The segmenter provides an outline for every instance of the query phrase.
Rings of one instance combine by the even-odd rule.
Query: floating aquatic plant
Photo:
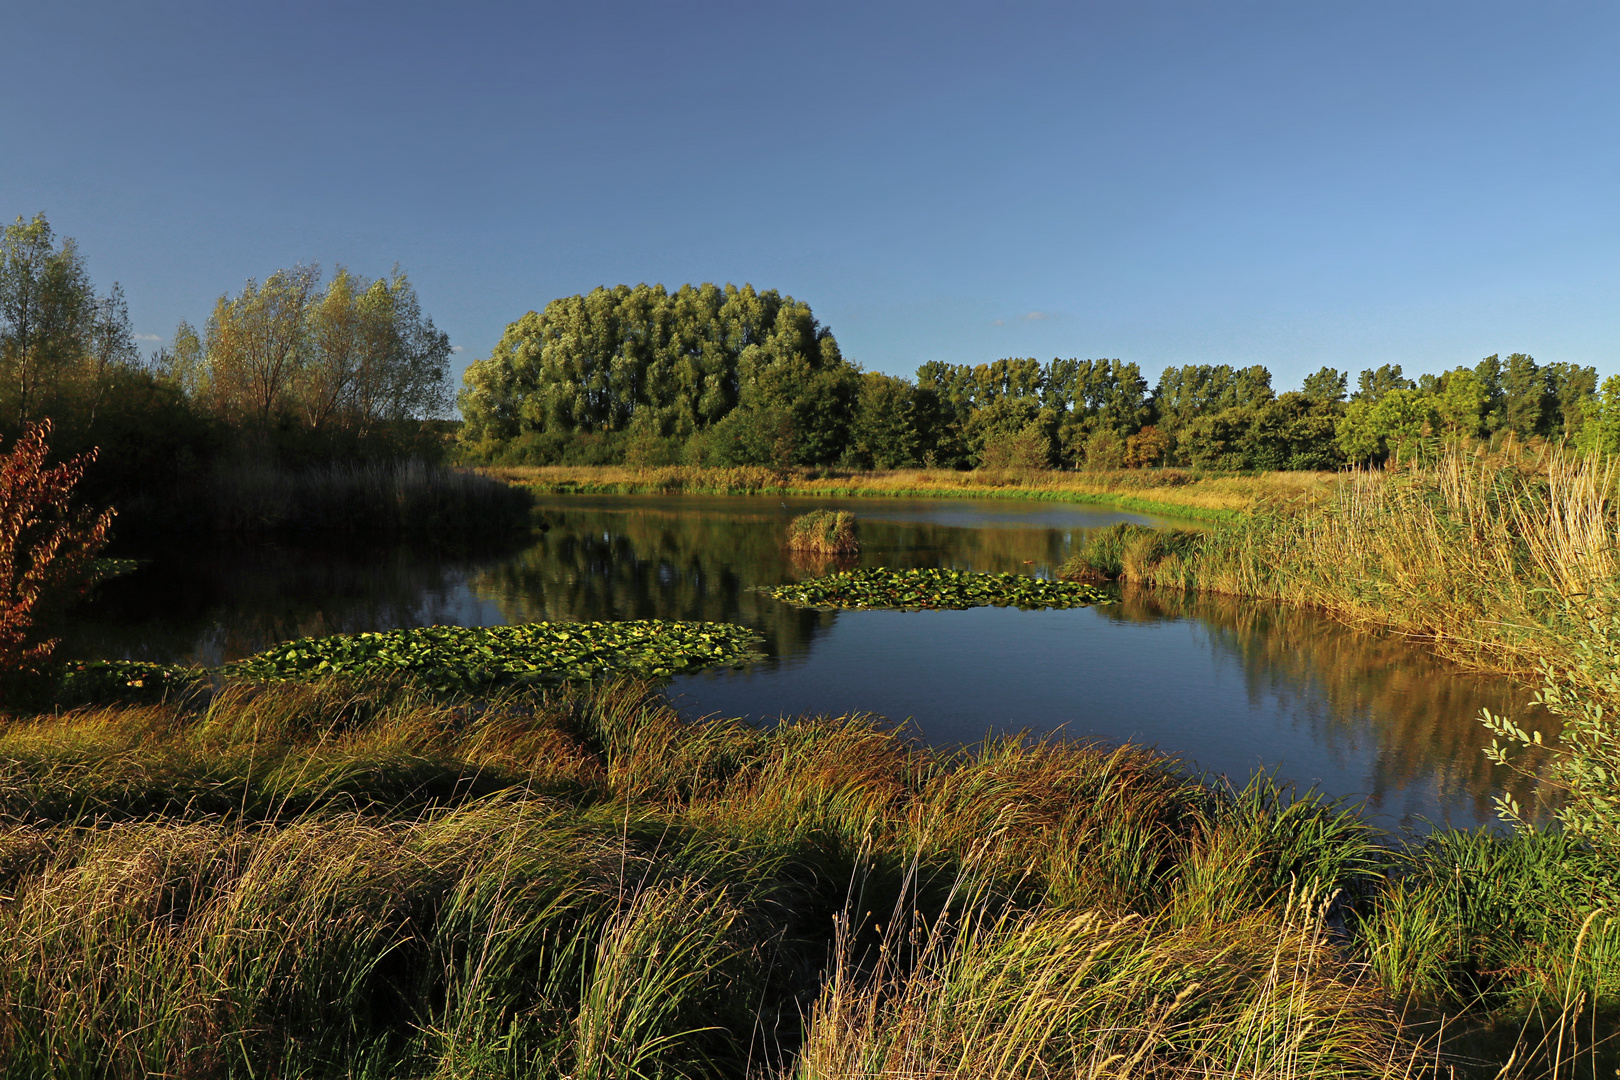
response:
[[[412,675],[441,692],[459,692],[518,682],[547,685],[590,682],[609,675],[668,677],[676,672],[717,665],[737,666],[758,658],[759,634],[733,624],[639,620],[616,622],[546,622],[482,628],[439,626],[294,640],[225,667],[224,673],[231,677],[298,682],[330,675]]]
[[[848,571],[764,590],[775,599],[798,606],[821,608],[960,609],[982,606],[1013,606],[1028,609],[1077,607],[1109,602],[1108,593],[1091,585],[1042,579],[1017,574],[972,572],[938,568],[901,570],[870,568]]]

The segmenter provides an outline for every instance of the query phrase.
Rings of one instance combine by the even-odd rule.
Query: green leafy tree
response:
[[[1260,365],[1237,369],[1226,365],[1189,365],[1185,367],[1168,367],[1162,372],[1151,402],[1158,426],[1174,442],[1176,457],[1183,463],[1213,468],[1239,469],[1248,467],[1245,449],[1239,445],[1245,427],[1257,410],[1275,399],[1269,371]]]
[[[1257,411],[1252,407],[1233,406],[1224,409],[1195,416],[1183,425],[1177,437],[1178,454],[1188,464],[1196,468],[1224,470],[1242,470],[1251,468],[1251,434]]]
[[[1084,360],[1054,360],[1050,364],[1044,401],[1056,427],[1056,440],[1064,457],[1078,460],[1084,458],[1084,447],[1092,433],[1106,429],[1121,439],[1128,439],[1150,421],[1152,413],[1148,395],[1149,385],[1137,364],[1114,359]]]
[[[1505,427],[1522,437],[1547,434],[1548,424],[1552,417],[1555,400],[1545,371],[1527,354],[1514,353],[1508,357],[1504,367],[1502,379],[1504,398]]]
[[[1314,402],[1336,403],[1345,401],[1347,392],[1347,374],[1330,367],[1324,366],[1315,373],[1306,377],[1303,384],[1303,395]]]
[[[773,291],[706,284],[669,292],[661,286],[621,286],[557,300],[511,324],[489,358],[470,364],[459,401],[465,420],[463,443],[486,454],[505,444],[536,435],[600,434],[625,430],[634,420],[656,436],[687,439],[713,426],[741,406],[758,415],[732,422],[736,431],[791,425],[795,460],[831,461],[842,453],[857,386],[855,368],[843,359],[833,335],[816,321],[808,306]]]
[[[1610,376],[1603,381],[1600,393],[1588,404],[1582,426],[1574,439],[1575,448],[1585,453],[1620,454],[1620,376]]]
[[[1415,460],[1420,454],[1422,440],[1431,433],[1439,420],[1432,398],[1415,389],[1396,388],[1389,391],[1374,405],[1371,418],[1373,424],[1383,437],[1385,445],[1396,462]]]
[[[307,314],[319,277],[319,268],[302,265],[271,274],[262,285],[251,278],[238,296],[221,295],[207,324],[205,342],[211,403],[222,415],[267,429],[284,413],[294,411],[293,392],[311,349]]]
[[[1432,397],[1414,388],[1397,387],[1388,390],[1376,401],[1365,399],[1352,401],[1336,428],[1337,442],[1346,459],[1352,462],[1363,463],[1391,458],[1396,462],[1416,460],[1421,451],[1423,439],[1433,432],[1440,420]]]
[[[202,395],[207,371],[206,356],[202,340],[195,328],[183,319],[178,325],[169,344],[159,349],[152,359],[152,370],[162,382],[173,386],[189,397]]]
[[[1382,435],[1373,418],[1374,403],[1366,400],[1351,400],[1335,428],[1336,441],[1341,453],[1347,461],[1359,465],[1381,460],[1385,452]]]
[[[1339,404],[1331,399],[1314,399],[1302,392],[1288,392],[1248,413],[1248,431],[1237,440],[1237,447],[1246,468],[1272,470],[1321,470],[1337,468],[1344,461],[1336,443],[1336,426],[1341,413]]]
[[[918,388],[908,380],[876,372],[861,374],[855,415],[851,427],[848,456],[852,464],[865,468],[894,469],[921,466],[925,454],[923,433],[918,429]]]
[[[931,360],[918,368],[916,381],[918,390],[917,406],[919,427],[931,433],[924,455],[925,464],[954,468],[967,468],[973,464],[973,456],[968,446],[965,430],[972,403],[965,376],[969,368]]]
[[[1040,428],[1048,442],[1054,436],[1058,410],[1049,400],[1048,369],[1034,358],[1008,358],[981,365],[924,364],[918,371],[919,383],[932,389],[948,431],[936,442],[936,446],[952,445],[961,464],[982,465],[986,448],[1018,437],[1034,424]]]
[[[305,318],[308,328],[308,346],[302,366],[294,373],[293,398],[308,427],[317,431],[332,425],[365,437],[376,424],[441,415],[450,405],[447,378],[451,346],[448,338],[421,310],[420,303],[404,272],[396,266],[388,279],[369,282],[340,267],[322,294],[311,296]]]
[[[1459,367],[1440,377],[1437,390],[1432,396],[1434,405],[1441,427],[1451,438],[1465,438],[1474,437],[1484,433],[1489,395],[1487,388],[1475,371],[1465,367]]]
[[[1190,365],[1183,367],[1167,367],[1162,373],[1153,395],[1153,408],[1163,424],[1176,428],[1196,416],[1210,414],[1231,408],[1254,408],[1274,399],[1269,370],[1259,365],[1239,369],[1224,365]]]
[[[1482,410],[1482,422],[1485,434],[1492,434],[1502,429],[1506,424],[1505,391],[1503,380],[1503,368],[1497,353],[1482,359],[1473,370],[1484,392],[1485,400]]]
[[[97,333],[117,311],[100,309],[82,259],[72,238],[57,244],[53,231],[42,213],[27,221],[20,217],[0,234],[0,378],[13,397],[13,412],[19,425],[38,413],[43,399],[70,368],[83,362],[93,354]]]
[[[1366,402],[1376,404],[1389,392],[1395,390],[1416,390],[1416,382],[1405,377],[1401,365],[1385,364],[1376,369],[1363,370],[1359,375],[1357,390],[1351,396],[1352,402]]]
[[[1549,384],[1550,406],[1549,415],[1545,424],[1548,436],[1555,439],[1574,438],[1584,425],[1588,413],[1594,408],[1598,386],[1596,368],[1568,363],[1554,363],[1546,366],[1544,370]]]

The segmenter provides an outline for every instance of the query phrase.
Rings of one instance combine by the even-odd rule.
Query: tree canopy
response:
[[[1348,463],[1406,461],[1433,451],[1441,441],[1504,436],[1600,442],[1620,426],[1597,394],[1595,369],[1568,364],[1541,366],[1526,354],[1487,357],[1476,365],[1411,380],[1397,363],[1360,371],[1352,394],[1350,374],[1327,366],[1306,377],[1301,390],[1278,394],[1266,367],[1195,364],[1166,367],[1151,387],[1136,363],[1115,359],[1009,357],[978,364],[923,363],[913,379],[863,370],[842,355],[831,333],[799,300],[748,286],[684,285],[673,292],[646,284],[605,288],[555,301],[511,324],[490,357],[470,364],[459,400],[465,419],[461,446],[473,458],[514,463],[749,464],[841,465],[854,468],[953,467],[1137,467],[1169,464],[1218,469],[1333,469]]]
[[[757,291],[750,286],[685,285],[674,292],[646,284],[595,289],[588,294],[558,299],[510,324],[489,358],[469,364],[460,401],[468,444],[492,447],[514,440],[530,445],[554,445],[558,436],[612,434],[634,428],[644,438],[687,440],[700,433],[710,434],[706,452],[721,459],[734,454],[782,456],[799,463],[835,460],[847,441],[850,411],[858,391],[858,370],[845,361],[831,332],[816,321],[809,306],[773,290]]]

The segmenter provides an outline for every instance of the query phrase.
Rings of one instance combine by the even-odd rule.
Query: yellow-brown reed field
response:
[[[867,472],[835,469],[745,467],[725,468],[688,467],[547,466],[541,467],[491,467],[480,470],[487,475],[542,493],[664,494],[766,494],[824,496],[1013,498],[1082,503],[1107,503],[1152,513],[1201,518],[1227,518],[1260,506],[1314,499],[1329,487],[1332,474],[1284,472],[1232,476],[1208,475],[1180,469],[1152,469],[1079,472],[1044,470],[976,470],[922,469]]]
[[[1381,626],[1431,641],[1445,656],[1476,666],[1524,673],[1566,651],[1582,605],[1610,600],[1620,567],[1620,501],[1615,500],[1616,466],[1606,459],[1552,453],[1514,461],[1452,449],[1431,466],[1396,472],[1353,470],[1336,477],[1307,505],[1265,508],[1177,544],[1147,530],[1117,529],[1092,552],[1080,551],[1067,572],[1078,573],[1099,559],[1130,580],[1321,608],[1355,623]]]

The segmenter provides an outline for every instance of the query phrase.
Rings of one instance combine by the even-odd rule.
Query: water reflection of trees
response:
[[[328,537],[301,542],[175,547],[153,553],[136,574],[108,583],[66,632],[63,655],[212,663],[233,659],[295,637],[429,624],[504,621],[671,618],[742,622],[765,632],[772,653],[801,656],[817,631],[835,616],[787,607],[749,590],[838,569],[838,565],[794,559],[782,544],[789,512],[762,500],[614,499],[570,498],[544,508],[551,530],[537,538],[497,539],[482,547],[452,551],[428,546],[333,544]],[[862,524],[866,548],[860,564],[1047,572],[1065,559],[1072,533],[1048,528],[982,528],[870,519]]]
[[[1535,782],[1516,778],[1484,757],[1491,735],[1477,720],[1480,707],[1529,721],[1549,734],[1557,733],[1557,720],[1531,704],[1531,692],[1500,678],[1471,674],[1428,654],[1420,645],[1389,635],[1349,627],[1317,612],[1223,597],[1195,596],[1131,589],[1120,604],[1098,609],[1110,618],[1138,623],[1188,617],[1202,624],[1214,649],[1240,663],[1251,698],[1274,697],[1307,723],[1324,746],[1350,749],[1372,738],[1377,741],[1368,802],[1379,807],[1388,794],[1431,777],[1442,804],[1470,804],[1481,819],[1492,817],[1492,797],[1507,788],[1526,808],[1537,806]],[[1520,763],[1538,770],[1545,762],[1526,758]]]
[[[455,551],[414,545],[335,545],[330,543],[214,544],[194,549],[172,548],[144,561],[136,573],[107,583],[64,634],[63,655],[82,657],[125,657],[159,661],[210,664],[236,659],[291,638],[468,620],[467,595],[461,584],[470,565],[510,556],[511,541]]]
[[[820,629],[831,624],[835,614],[794,609],[763,596],[757,588],[816,575],[850,565],[952,567],[980,570],[1042,572],[1062,563],[1070,544],[1069,534],[1054,529],[976,528],[878,520],[860,522],[862,553],[853,560],[807,559],[784,548],[785,527],[792,513],[718,508],[653,499],[621,502],[615,507],[548,504],[545,512],[551,528],[537,542],[513,558],[484,566],[469,580],[474,593],[499,609],[507,621],[658,618],[738,622],[761,631],[772,656],[803,655]]]

